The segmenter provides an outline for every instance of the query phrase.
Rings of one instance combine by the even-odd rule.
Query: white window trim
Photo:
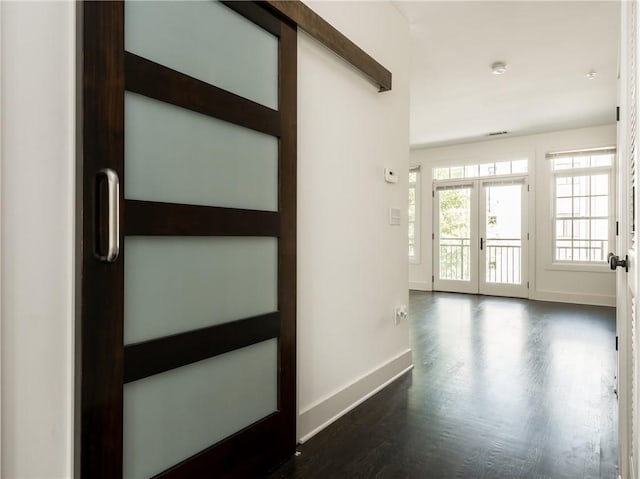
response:
[[[592,175],[600,173],[607,173],[609,177],[608,210],[608,244],[610,251],[615,245],[615,199],[616,195],[615,184],[615,155],[610,166],[584,167],[553,170],[553,158],[547,158],[552,181],[551,196],[551,209],[550,216],[552,225],[551,228],[551,246],[550,255],[551,261],[545,266],[545,270],[554,271],[586,272],[603,273],[612,273],[607,262],[562,261],[555,259],[556,239],[556,204],[557,198],[556,191],[557,185],[555,179],[558,177],[570,177],[584,175]],[[595,150],[599,150],[601,148],[594,148],[596,149],[584,150],[585,153]]]
[[[486,176],[477,176],[464,178],[446,179],[433,179],[434,186],[441,184],[457,184],[455,183],[469,184],[469,182],[478,181],[493,181],[508,180],[514,178],[528,178],[530,173],[515,173],[513,174],[490,175]]]
[[[529,173],[530,161],[529,157],[525,156],[524,157],[512,159],[494,160],[487,160],[476,163],[434,165],[432,169],[432,178],[434,182],[450,181],[501,177],[520,176],[527,176]],[[468,175],[464,174],[460,177],[450,178],[436,178],[436,170],[441,169],[449,169],[449,174],[452,168],[462,168],[464,172],[468,167],[474,167],[478,169],[478,175]],[[510,173],[502,173],[480,174],[480,170],[482,166],[491,165],[495,165],[498,163],[510,163]],[[525,161],[527,166],[526,171],[513,172],[513,162]]]
[[[414,233],[414,257],[408,256],[409,264],[421,264],[421,238],[422,220],[421,213],[422,197],[421,193],[422,177],[420,166],[409,166],[409,172],[414,171],[418,172],[415,184],[415,210]],[[407,222],[407,234],[408,230],[409,219]],[[414,183],[409,183],[409,189],[413,184]]]

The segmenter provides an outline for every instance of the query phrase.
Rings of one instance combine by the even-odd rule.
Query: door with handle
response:
[[[296,28],[254,2],[149,2],[86,2],[78,5],[82,12],[81,146],[79,153],[78,267],[80,280],[77,349],[77,476],[85,478],[257,477],[292,454],[295,448],[296,92]]]
[[[433,217],[434,245],[433,263],[434,279],[433,284],[434,290],[467,293],[478,293],[478,246],[479,242],[478,233],[478,183],[473,181],[467,182],[448,182],[444,184],[437,185],[434,192],[434,213]]]
[[[616,390],[618,398],[618,460],[620,476],[624,479],[637,478],[640,473],[640,423],[638,411],[640,394],[639,375],[640,366],[638,344],[637,317],[638,278],[637,247],[638,242],[637,229],[640,204],[637,180],[638,150],[637,118],[638,114],[638,21],[639,13],[636,2],[621,4],[620,56],[618,83],[620,112],[617,133],[617,217],[619,229],[616,239],[616,252],[608,255],[609,266],[616,271],[616,319],[617,353]]]
[[[479,225],[480,244],[479,267],[479,294],[515,297],[528,297],[527,277],[528,265],[527,216],[527,186],[524,178],[480,181],[480,208],[481,206]]]
[[[527,186],[525,177],[507,177],[488,180],[464,181],[439,181],[434,188],[434,290],[516,297],[528,297],[528,282]]]
[[[625,272],[628,272],[628,268],[629,258],[626,254],[623,260],[618,256],[614,255],[613,253],[609,253],[608,257],[608,261],[610,266],[610,269],[614,271],[618,268],[624,268]]]

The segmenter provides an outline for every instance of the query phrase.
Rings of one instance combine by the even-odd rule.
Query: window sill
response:
[[[612,271],[607,263],[590,264],[588,263],[552,263],[545,266],[545,270],[556,271],[581,272],[608,273],[615,273]]]

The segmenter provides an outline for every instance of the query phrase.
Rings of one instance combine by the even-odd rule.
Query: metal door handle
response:
[[[481,236],[480,241],[480,250],[483,250],[483,239]]]
[[[118,258],[120,245],[119,240],[119,179],[117,173],[113,170],[109,168],[105,168],[98,172],[98,176],[103,175],[107,181],[108,226],[107,235],[108,247],[105,255],[100,254],[98,251],[95,252],[96,256],[100,261],[107,262],[114,262]]]
[[[620,258],[612,253],[609,253],[608,257],[607,257],[610,267],[611,270],[616,270],[617,267],[624,267],[626,272],[628,272],[628,256],[625,256],[625,258],[621,260]]]

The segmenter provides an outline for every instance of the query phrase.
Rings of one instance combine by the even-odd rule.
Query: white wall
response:
[[[546,152],[616,145],[616,125],[605,126],[563,131],[428,149],[416,149],[411,151],[410,164],[421,165],[423,202],[422,217],[422,239],[421,243],[422,262],[418,265],[409,265],[409,278],[412,288],[431,291],[432,259],[432,167],[439,165],[455,165],[524,158],[529,158],[529,179],[531,190],[529,198],[530,212],[529,218],[530,232],[530,260],[529,264],[530,298],[535,299],[615,306],[615,276],[605,265],[599,268],[589,267],[563,267],[552,264],[552,202],[552,179],[549,162],[545,158]],[[612,252],[615,245],[609,245]]]
[[[71,477],[73,328],[73,312],[74,108],[75,8],[72,2],[28,3],[2,1],[2,52],[2,178],[1,189],[2,245],[1,304],[2,336],[1,348],[2,436],[2,478],[66,478]]]
[[[358,72],[305,34],[298,34],[298,325],[299,437],[304,438],[331,418],[340,413],[407,366],[408,334],[407,324],[393,325],[394,306],[408,302],[406,226],[409,112],[408,71],[409,35],[407,22],[389,2],[309,2],[309,6],[393,73],[393,90],[382,94]],[[383,170],[386,166],[398,169],[401,181],[394,185],[384,183]],[[389,226],[388,207],[402,208],[402,226]],[[382,374],[370,375],[399,357],[404,360]]]

